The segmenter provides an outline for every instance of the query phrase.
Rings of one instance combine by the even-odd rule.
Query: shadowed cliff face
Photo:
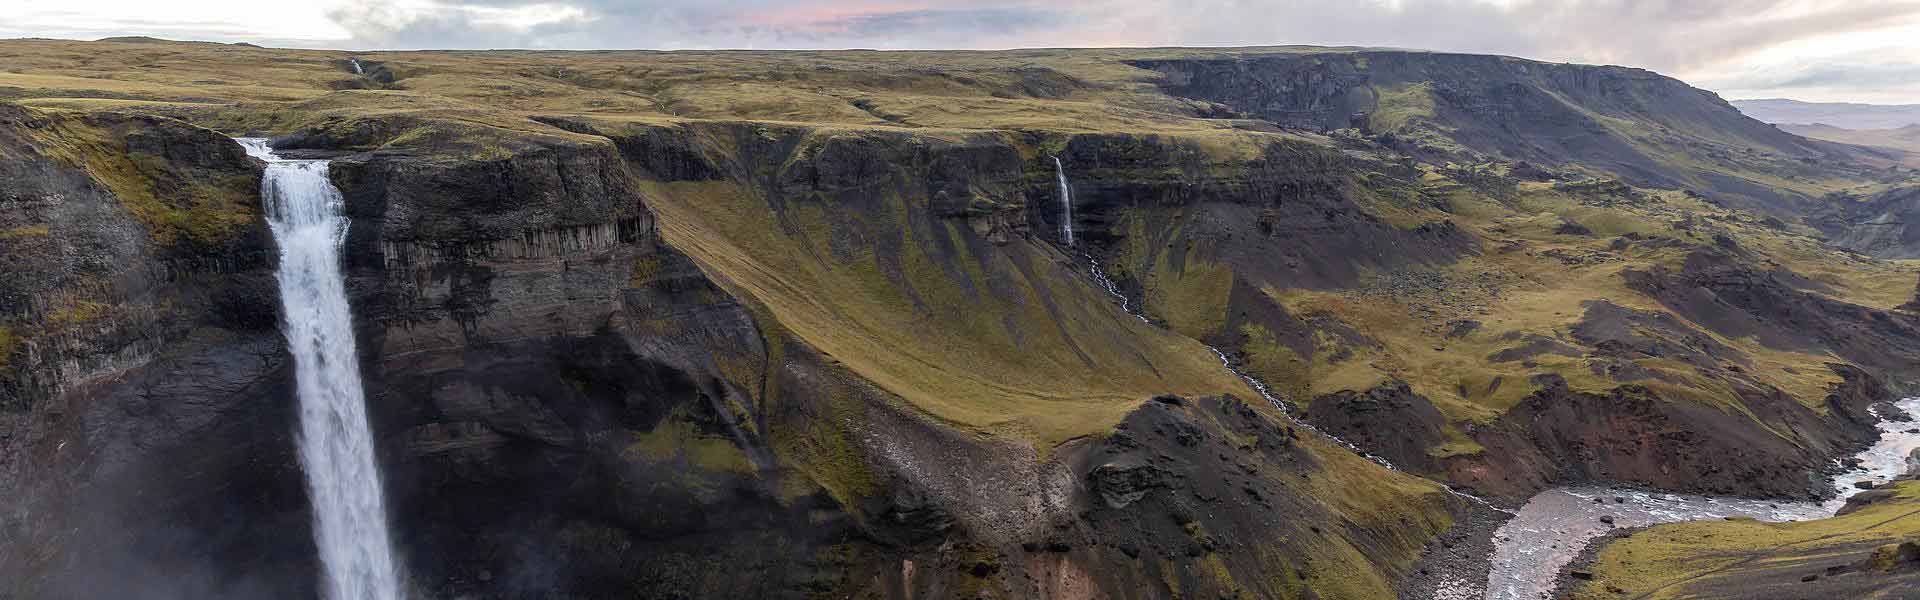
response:
[[[1147,535],[1080,519],[1103,472],[1069,450],[1140,410],[1145,398],[1164,392],[1252,395],[1200,345],[1127,317],[1070,256],[1027,236],[1029,183],[1040,161],[1015,140],[993,135],[937,141],[903,134],[835,133],[744,124],[630,126],[581,119],[549,121],[587,138],[520,151],[513,159],[472,164],[390,153],[341,157],[333,167],[355,222],[347,251],[377,429],[384,431],[397,533],[418,585],[434,593],[509,597],[538,591],[707,597],[862,593],[903,597],[987,592],[1025,597],[1098,596],[1146,585],[1163,589],[1319,592],[1339,597],[1390,595],[1395,577],[1459,506],[1439,488],[1286,430],[1277,414],[1238,403],[1202,403],[1235,419],[1182,426],[1220,443],[1294,448],[1264,468],[1229,463],[1177,442],[1186,478],[1243,477],[1248,483],[1182,501],[1192,487],[1173,485],[1126,494],[1190,507],[1190,526],[1237,532],[1260,520],[1242,497],[1320,515],[1194,547],[1199,532],[1176,528]],[[1159,523],[1157,501],[1106,509],[1128,521]],[[1159,557],[1147,582],[1129,575],[1143,548]],[[1263,539],[1299,536],[1297,552],[1265,553]],[[1277,588],[1248,578],[1261,571],[1296,574]]]
[[[276,323],[272,247],[257,210],[259,167],[226,137],[172,120],[118,115],[81,116],[0,106],[0,258],[7,274],[0,285],[0,485],[10,491],[0,521],[0,570],[8,574],[5,593],[28,597],[302,597],[310,594],[314,566],[303,490],[292,447],[291,372]]]

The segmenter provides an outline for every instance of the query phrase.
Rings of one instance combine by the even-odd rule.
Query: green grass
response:
[[[12,356],[22,340],[16,335],[12,327],[7,325],[0,325],[0,373],[6,372],[10,369]]]
[[[126,139],[128,125],[88,118],[76,113],[34,111],[48,126],[29,130],[43,153],[85,172],[113,193],[130,214],[144,226],[154,241],[164,246],[187,242],[215,245],[225,241],[237,231],[258,221],[256,180],[243,174],[207,174],[184,171],[161,157],[128,150]]]
[[[1032,438],[1043,451],[1065,440],[1102,432],[1149,396],[1168,392],[1196,395],[1231,393],[1251,398],[1251,391],[1219,366],[1199,343],[1143,324],[1122,314],[1091,282],[1077,282],[1033,247],[979,256],[935,257],[928,248],[996,247],[968,240],[957,223],[936,221],[937,228],[922,231],[904,223],[917,198],[891,197],[881,212],[839,213],[827,199],[791,203],[783,213],[770,210],[755,190],[725,183],[650,184],[648,204],[661,214],[665,237],[738,293],[759,301],[794,335],[855,372],[939,418],[960,426]],[[899,273],[888,273],[870,247],[841,258],[830,244],[837,227],[857,227],[873,235],[900,235]],[[985,282],[995,277],[1014,287],[1012,298],[987,293]],[[958,283],[960,275],[978,283],[971,291]],[[846,220],[870,221],[870,229]]]
[[[0,231],[0,240],[39,238],[51,236],[50,224],[36,224],[16,227]]]
[[[1718,584],[1734,584],[1766,573],[1770,568],[1799,564],[1806,573],[1817,573],[1826,566],[1870,560],[1879,546],[1920,539],[1920,482],[1900,482],[1896,496],[1843,516],[1802,522],[1770,523],[1750,519],[1690,522],[1655,526],[1604,546],[1591,566],[1596,578],[1573,589],[1568,597],[1580,600],[1607,598],[1641,598],[1654,599],[1695,597]],[[1871,577],[1864,573],[1847,577]]]
[[[1376,89],[1378,96],[1376,111],[1370,117],[1369,128],[1376,132],[1396,132],[1405,129],[1416,119],[1432,119],[1435,115],[1435,105],[1432,95],[1432,82],[1419,82],[1385,89]]]

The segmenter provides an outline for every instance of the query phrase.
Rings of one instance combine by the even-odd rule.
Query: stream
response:
[[[1437,595],[1436,600],[1462,600],[1480,596],[1487,600],[1535,600],[1552,597],[1560,570],[1573,560],[1593,541],[1618,527],[1627,528],[1686,521],[1742,517],[1778,522],[1831,517],[1858,489],[1853,484],[1860,481],[1886,482],[1908,470],[1907,455],[1920,446],[1920,433],[1907,432],[1920,427],[1920,422],[1880,421],[1881,438],[1872,446],[1854,457],[1863,460],[1860,466],[1833,478],[1837,497],[1824,502],[1794,502],[1658,493],[1623,488],[1573,487],[1551,489],[1534,496],[1509,520],[1493,533],[1494,552],[1483,590],[1475,590],[1465,581]],[[1920,398],[1905,398],[1894,405],[1911,415],[1920,410]]]
[[[1882,434],[1875,444],[1853,457],[1861,460],[1857,467],[1832,478],[1836,496],[1824,502],[1799,502],[1650,492],[1636,489],[1592,486],[1553,488],[1535,495],[1492,533],[1492,554],[1484,583],[1450,574],[1440,581],[1432,600],[1538,600],[1552,597],[1560,570],[1574,560],[1593,541],[1618,528],[1631,528],[1678,522],[1743,517],[1775,522],[1816,519],[1830,517],[1860,490],[1853,484],[1863,481],[1885,482],[1908,471],[1908,455],[1920,446],[1920,421],[1904,422],[1882,419],[1877,426]],[[1062,205],[1061,241],[1064,251],[1074,252],[1071,186],[1059,158],[1053,157]],[[1127,295],[1107,276],[1091,253],[1081,254],[1094,281],[1116,299],[1122,311],[1148,324],[1153,321],[1133,308]],[[1292,416],[1286,405],[1273,396],[1263,382],[1240,371],[1222,350],[1208,346],[1227,370],[1239,377],[1282,413]],[[1298,426],[1324,436],[1350,450],[1391,469],[1391,463],[1297,419]],[[1920,398],[1909,398],[1893,403],[1908,415],[1920,415]],[[1451,493],[1502,513],[1508,512],[1446,486]]]

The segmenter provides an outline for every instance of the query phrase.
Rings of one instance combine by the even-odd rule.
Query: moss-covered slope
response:
[[[1802,217],[1831,193],[1882,194],[1902,175],[1857,162],[1854,150],[1792,137],[1741,117],[1709,94],[1644,72],[1411,52],[1315,48],[877,52],[327,52],[197,44],[3,41],[17,57],[0,79],[32,165],[64,164],[49,191],[117,207],[118,231],[195,265],[219,265],[259,222],[232,193],[254,183],[193,167],[238,151],[214,133],[272,135],[280,148],[330,156],[352,220],[345,255],[395,520],[415,585],[426,595],[511,597],[537,591],[593,596],[1380,597],[1395,590],[1422,547],[1459,514],[1461,501],[1430,481],[1388,470],[1296,428],[1221,366],[1205,344],[1220,347],[1315,421],[1414,472],[1513,497],[1561,480],[1624,481],[1691,490],[1792,496],[1813,491],[1808,473],[1870,432],[1866,408],[1920,377],[1913,265],[1832,251]],[[304,522],[298,502],[261,503],[299,485],[281,437],[234,437],[232,430],[275,431],[273,404],[246,401],[286,377],[273,370],[246,392],[210,392],[239,407],[209,439],[239,439],[263,460],[195,471],[237,483],[197,497],[171,477],[155,503],[196,507],[183,530]],[[42,482],[58,451],[134,444],[152,382],[214,366],[190,364],[159,371],[105,361],[64,388],[27,380],[22,395],[131,407],[76,428],[57,427],[59,402],[11,408],[36,441],[5,464]],[[207,576],[179,582],[183,595],[301,595],[305,562],[238,576],[223,560],[297,554],[305,537],[267,546],[135,529],[208,549],[170,555]],[[98,572],[143,573],[156,545],[110,561],[28,562],[26,595],[117,581]],[[48,373],[40,343],[61,319],[13,310],[0,337],[12,373]],[[23,264],[59,236],[60,220],[6,217],[0,247]],[[59,520],[28,532],[31,545],[77,556],[112,527],[61,539]],[[1090,271],[1090,255],[1150,323],[1125,313]],[[194,141],[201,154],[131,143],[151,130]],[[228,314],[272,314],[270,295],[222,305],[190,299]],[[130,506],[74,512],[98,523],[134,522]],[[1072,218],[1059,205],[1055,157],[1074,187]],[[160,440],[154,457],[198,448]]]
[[[1837,517],[1803,522],[1769,523],[1750,520],[1708,521],[1656,526],[1607,543],[1572,582],[1569,598],[1604,598],[1902,598],[1920,591],[1920,488],[1920,483],[1902,482],[1859,494]]]

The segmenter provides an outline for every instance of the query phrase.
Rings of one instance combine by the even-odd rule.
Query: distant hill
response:
[[[1812,124],[1783,124],[1779,126],[1783,131],[1810,138],[1860,145],[1884,147],[1920,153],[1920,125],[1910,125],[1896,129],[1849,129],[1821,123]]]
[[[1840,128],[1857,130],[1896,129],[1920,123],[1920,105],[1880,105],[1856,103],[1818,103],[1784,99],[1732,100],[1734,106],[1749,116],[1765,122],[1779,124],[1824,124]]]

